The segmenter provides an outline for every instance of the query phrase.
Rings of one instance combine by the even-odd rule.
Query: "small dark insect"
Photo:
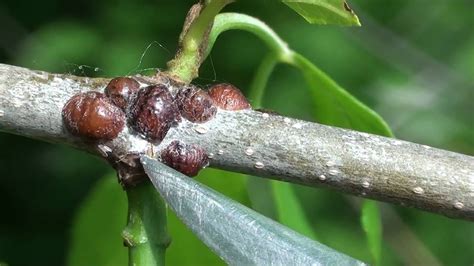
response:
[[[123,111],[112,103],[103,93],[95,92],[78,93],[70,99],[63,108],[62,113],[63,121],[68,131],[73,135],[94,140],[111,140],[118,136],[125,123],[125,115]]]
[[[201,169],[209,164],[208,157],[205,151],[200,147],[196,145],[190,145],[177,141],[172,141],[167,148],[162,151],[161,156],[162,161],[167,165],[184,174],[191,177],[196,176]]]
[[[240,90],[231,84],[226,83],[217,84],[212,86],[209,91],[210,96],[213,100],[215,105],[222,109],[226,110],[235,111],[239,110],[248,109],[251,107],[249,103],[245,97]]]
[[[171,127],[180,120],[179,110],[172,96],[165,85],[151,85],[139,91],[135,99],[130,107],[129,116],[129,122],[132,128],[143,135],[146,138],[151,141],[162,141]]]
[[[217,108],[213,105],[213,101],[210,97],[206,91],[200,89],[193,86],[189,86],[182,89],[177,93],[176,98],[178,106],[183,117],[192,122],[196,122],[201,123],[208,121],[216,114]]]
[[[105,89],[105,93],[111,100],[114,104],[120,108],[125,111],[130,102],[133,97],[138,91],[140,88],[140,84],[134,79],[126,77],[118,77],[111,80]]]

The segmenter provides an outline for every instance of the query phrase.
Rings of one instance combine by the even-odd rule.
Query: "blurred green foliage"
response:
[[[257,16],[274,28],[294,49],[304,55],[335,79],[338,83],[382,115],[399,138],[474,155],[473,117],[474,85],[474,41],[472,11],[474,7],[470,0],[460,0],[447,2],[425,1],[393,0],[378,2],[352,1],[351,5],[359,16],[363,28],[346,28],[310,25],[278,1],[245,1],[241,0],[225,9]],[[79,244],[77,239],[81,238],[84,246],[104,243],[99,256],[119,258],[126,252],[117,237],[102,239],[100,232],[82,231],[77,222],[82,218],[90,222],[89,228],[103,227],[117,231],[127,220],[116,213],[124,213],[124,196],[110,177],[111,169],[104,163],[84,153],[59,145],[54,145],[2,133],[0,137],[0,167],[2,175],[0,194],[2,217],[0,224],[0,260],[13,265],[61,265],[78,257],[91,258],[94,254],[74,250]],[[78,2],[7,0],[0,3],[0,62],[50,71],[93,76],[115,76],[136,73],[149,68],[163,68],[175,50],[184,17],[193,1],[122,1]],[[474,224],[396,206],[396,219],[385,213],[382,265],[397,265],[417,262],[423,264],[470,265],[474,263]],[[320,241],[347,254],[366,261],[370,260],[364,233],[359,223],[359,209],[348,203],[355,201],[330,190],[293,186],[296,195],[304,204],[303,209]],[[203,67],[197,83],[230,82],[246,90],[260,61],[266,53],[264,45],[246,32],[223,33]],[[306,90],[307,85],[299,72],[287,66],[278,66],[270,81],[263,106],[294,117],[311,120],[316,106]],[[209,265],[221,263],[170,213],[170,226],[173,242],[167,254],[171,265]],[[249,201],[242,176],[208,169],[198,180],[247,205]],[[86,215],[101,204],[110,205],[105,214],[91,221]],[[384,209],[392,210],[390,206],[383,204]],[[81,205],[88,194],[92,195]]]

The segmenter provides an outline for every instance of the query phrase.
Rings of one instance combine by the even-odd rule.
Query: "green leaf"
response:
[[[172,242],[166,252],[166,265],[173,265],[188,266],[199,265],[224,265],[221,259],[210,250],[202,241],[198,239],[186,225],[172,212],[168,210],[168,229],[172,238]]]
[[[172,265],[190,266],[197,265],[225,265],[223,261],[216,255],[194,235],[190,229],[183,224],[171,210],[168,214],[168,219],[169,231],[172,238],[172,243],[167,251],[166,258],[167,264]],[[249,200],[245,189],[245,176],[241,174],[214,169],[207,168],[198,175],[195,179],[207,185],[233,199],[245,204],[249,204]],[[182,252],[185,251],[186,255],[184,257]]]
[[[72,229],[72,233],[67,262],[69,266],[96,265],[101,266],[108,265],[112,266],[127,265],[128,259],[127,250],[123,245],[123,241],[121,234],[126,222],[127,209],[126,204],[126,196],[117,181],[115,175],[111,175],[100,179],[83,202],[77,212]]]
[[[317,239],[316,235],[304,212],[299,200],[296,196],[292,184],[275,181],[271,181],[273,186],[274,198],[278,212],[278,219],[281,223],[306,236],[313,239]]]
[[[361,26],[357,16],[349,6],[346,1],[342,0],[283,0],[281,1],[291,8],[312,24],[333,24],[338,25]]]
[[[380,216],[380,211],[377,202],[370,200],[364,200],[362,205],[361,214],[361,221],[362,227],[365,233],[366,233],[368,246],[373,260],[371,265],[380,265],[381,257],[381,252],[382,226]]]
[[[385,121],[374,111],[359,101],[353,96],[346,91],[328,76],[309,61],[301,55],[295,53],[293,56],[293,64],[303,72],[305,78],[309,85],[313,101],[315,105],[314,116],[317,121],[321,123],[370,133],[386,136],[393,136],[391,131]]]
[[[150,157],[142,156],[141,160],[145,170],[155,187],[179,218],[207,245],[227,263],[233,265],[240,265],[281,264],[286,265],[294,263],[304,265],[309,264],[338,265],[360,265],[360,262],[297,233],[205,186]]]

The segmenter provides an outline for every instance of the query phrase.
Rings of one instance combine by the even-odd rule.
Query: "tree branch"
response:
[[[359,196],[405,205],[453,217],[474,220],[474,157],[412,143],[318,124],[255,111],[243,111],[233,112],[220,110],[214,119],[204,124],[183,123],[169,131],[162,143],[153,148],[157,153],[174,139],[189,143],[197,143],[213,156],[210,166],[312,186],[324,186]],[[61,115],[62,106],[73,95],[80,91],[102,90],[108,80],[53,74],[0,64],[0,131],[56,142],[68,143],[80,148],[86,147],[80,140],[73,138],[63,129]],[[125,129],[115,141],[98,145],[105,145],[114,151],[125,151],[145,152],[149,144]],[[151,80],[139,77],[143,83]]]

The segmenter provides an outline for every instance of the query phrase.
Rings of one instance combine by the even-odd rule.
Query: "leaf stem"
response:
[[[200,13],[191,23],[187,31],[184,34],[180,42],[178,51],[174,59],[168,62],[168,68],[167,73],[177,78],[186,83],[189,83],[198,76],[198,70],[203,60],[203,51],[206,50],[209,30],[216,16],[224,6],[232,1],[226,0],[207,0]],[[186,31],[186,24],[184,30]]]
[[[128,223],[122,234],[125,243],[129,248],[129,265],[165,265],[165,251],[170,242],[170,238],[167,231],[166,208],[164,203],[150,182],[146,182],[128,190],[127,189],[128,207]]]
[[[234,13],[221,13],[215,17],[214,23],[209,35],[208,45],[205,53],[205,57],[208,56],[218,36],[223,32],[234,29],[238,29],[250,32],[256,35],[269,46],[270,50],[274,52],[280,62],[286,62],[291,61],[291,55],[293,52],[289,49],[287,44],[266,24],[256,18],[244,14]]]

